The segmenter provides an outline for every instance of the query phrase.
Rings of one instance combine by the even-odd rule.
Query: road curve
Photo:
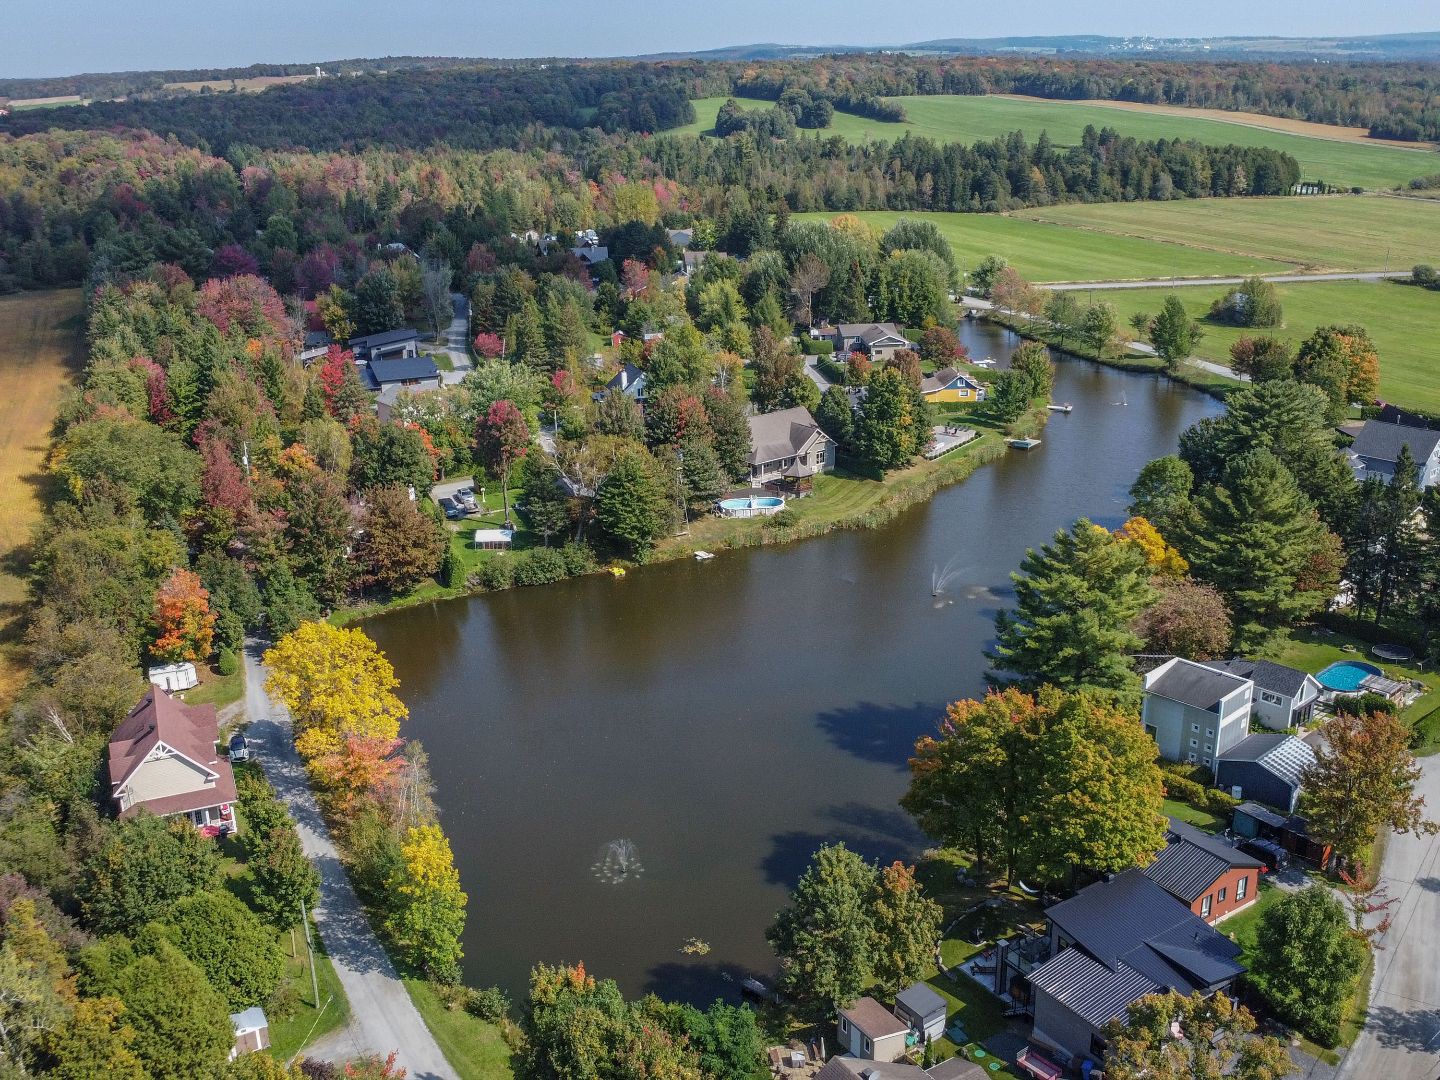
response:
[[[449,1080],[456,1076],[416,1009],[389,958],[372,931],[320,813],[291,740],[289,712],[265,693],[261,643],[247,640],[245,650],[247,735],[267,776],[295,820],[303,850],[321,873],[320,899],[314,913],[318,930],[349,1000],[352,1018],[347,1027],[319,1041],[310,1051],[344,1058],[398,1051],[397,1064],[404,1066],[409,1080]]]

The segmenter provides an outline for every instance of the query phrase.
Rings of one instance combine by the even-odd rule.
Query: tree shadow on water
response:
[[[703,1008],[720,999],[732,1001],[740,997],[742,979],[753,973],[734,963],[698,961],[690,962],[677,960],[660,962],[647,970],[644,993],[653,993],[667,1000],[684,1002]]]
[[[886,865],[898,859],[911,860],[928,844],[925,837],[901,811],[888,812],[851,803],[826,812],[835,819],[835,828],[822,832],[795,830],[771,836],[771,850],[761,859],[761,870],[766,882],[792,889],[808,867],[815,852],[824,845],[842,843],[867,861]]]
[[[817,715],[817,723],[836,747],[859,758],[903,769],[913,752],[916,739],[922,735],[933,734],[944,711],[944,705],[918,702],[911,706],[888,706],[867,702],[861,702],[851,706],[828,710]]]

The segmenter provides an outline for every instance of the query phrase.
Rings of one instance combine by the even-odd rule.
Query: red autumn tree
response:
[[[212,273],[218,277],[228,277],[240,275],[259,275],[259,265],[255,257],[238,244],[229,244],[221,247],[216,250],[212,264]]]
[[[203,505],[210,509],[228,511],[238,517],[252,504],[253,494],[242,467],[236,462],[229,448],[222,439],[212,435],[201,440],[200,450],[203,461],[201,487]]]
[[[625,259],[622,265],[621,277],[623,298],[627,300],[634,300],[645,294],[649,288],[651,280],[651,273],[649,269],[643,262],[633,259]]]
[[[488,359],[493,359],[501,356],[504,350],[504,342],[500,335],[490,332],[481,332],[474,340],[474,349],[480,355]]]
[[[165,369],[147,357],[137,356],[131,359],[129,366],[144,375],[146,384],[148,418],[153,422],[163,426],[168,425],[175,417],[170,407],[167,392],[167,378]]]
[[[156,658],[172,663],[203,660],[211,652],[215,619],[209,608],[208,595],[197,575],[187,569],[177,568],[161,586],[156,595],[153,619],[158,636],[151,652]]]
[[[336,748],[323,752],[310,760],[308,767],[316,783],[324,792],[333,809],[343,815],[352,811],[361,799],[372,800],[384,808],[390,806],[401,782],[401,772],[405,762],[399,751],[404,744],[403,739],[349,734],[340,737]]]
[[[317,377],[327,410],[331,415],[346,423],[357,411],[357,403],[364,398],[353,353],[336,345],[331,345],[317,372]]]
[[[508,500],[508,473],[512,465],[525,453],[530,441],[530,432],[522,415],[512,402],[502,399],[494,402],[476,424],[476,452],[489,468],[500,475],[504,504],[505,524],[511,523]]]
[[[284,303],[274,288],[262,278],[252,274],[244,274],[231,277],[209,279],[200,289],[196,304],[196,312],[211,322],[224,334],[228,334],[236,326],[245,336],[269,340],[281,337],[286,318]]]

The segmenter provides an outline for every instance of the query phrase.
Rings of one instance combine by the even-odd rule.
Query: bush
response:
[[[558,550],[564,562],[566,573],[570,576],[579,576],[593,572],[599,567],[593,551],[587,544],[578,542],[565,545]]]
[[[1335,712],[1358,716],[1365,716],[1374,713],[1382,713],[1388,715],[1396,715],[1398,710],[1394,702],[1383,695],[1371,691],[1359,694],[1349,695],[1339,695],[1334,698],[1332,704]]]
[[[516,560],[513,577],[515,585],[524,586],[534,586],[547,584],[567,577],[566,561],[558,550],[547,548],[538,548],[522,553]]]
[[[287,980],[277,987],[264,1004],[264,1010],[268,1019],[272,1022],[278,1020],[283,1022],[295,1018],[301,1004],[301,997],[293,982]]]
[[[799,523],[798,513],[790,507],[786,507],[774,514],[767,517],[764,523],[764,527],[777,529],[791,527]]]
[[[834,352],[834,343],[827,339],[811,339],[806,335],[800,338],[805,354],[817,356],[831,356]]]
[[[510,587],[514,584],[515,570],[514,557],[508,553],[501,553],[496,555],[479,568],[469,579],[471,583],[487,590],[502,590]]]
[[[508,1015],[511,1003],[505,992],[496,987],[471,990],[465,1007],[467,1011],[481,1020],[491,1023],[498,1023]]]
[[[463,584],[461,560],[457,557],[453,548],[447,544],[440,568],[440,579],[443,586],[453,589]]]
[[[1412,270],[1412,282],[1417,285],[1428,287],[1434,287],[1437,282],[1437,273],[1434,267],[1428,264],[1416,264]]]
[[[218,672],[221,676],[233,676],[239,671],[240,662],[235,652],[230,649],[222,649],[218,654],[216,667]]]

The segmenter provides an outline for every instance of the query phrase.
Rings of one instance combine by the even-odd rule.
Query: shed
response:
[[[1259,801],[1293,814],[1301,791],[1304,771],[1315,762],[1315,752],[1303,739],[1277,732],[1264,732],[1248,736],[1225,753],[1218,762],[1216,770],[1217,786],[1225,790],[1239,788],[1239,797]]]
[[[234,1036],[234,1043],[229,1056],[232,1061],[242,1055],[268,1049],[271,1045],[267,1017],[261,1007],[252,1007],[241,1012],[230,1014]]]
[[[148,668],[147,674],[149,682],[171,693],[191,689],[199,684],[195,666],[191,661]]]
[[[511,529],[500,528],[496,529],[476,529],[473,538],[473,548],[487,550],[510,550],[513,541],[514,533]]]
[[[947,1007],[945,999],[926,983],[917,982],[896,995],[895,1014],[900,1020],[908,1023],[926,1040],[938,1039],[944,1035],[947,1021]]]

